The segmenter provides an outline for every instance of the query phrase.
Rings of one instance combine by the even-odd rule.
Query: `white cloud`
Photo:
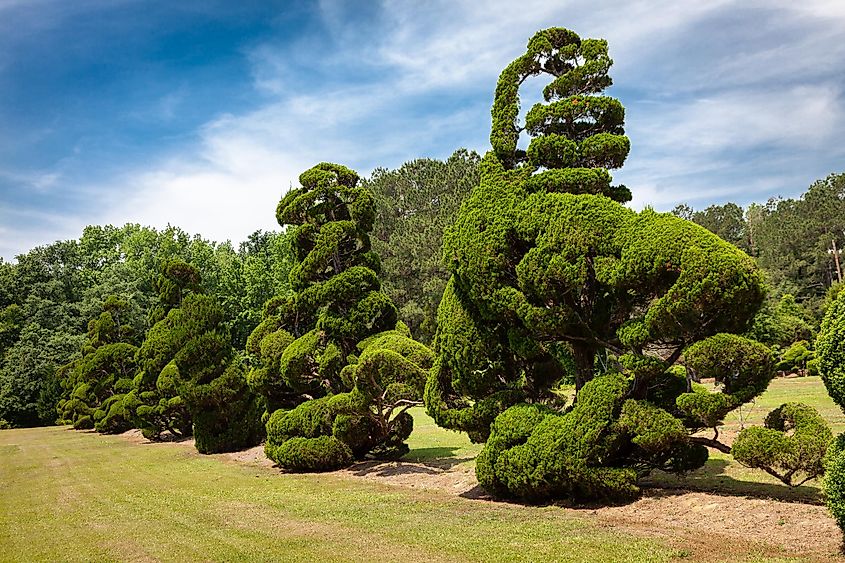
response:
[[[485,76],[484,90],[491,91],[500,69],[523,50],[529,35],[551,21],[571,25],[560,16],[565,11],[589,13],[575,6],[563,7],[541,2],[517,5],[505,2],[496,8],[471,2],[430,4],[422,15],[417,7],[402,3],[386,3],[380,36],[356,52],[315,54],[300,44],[282,55],[270,44],[259,45],[249,53],[256,88],[278,99],[246,115],[224,115],[203,127],[200,146],[193,154],[181,155],[163,162],[129,182],[131,196],[118,203],[105,214],[105,220],[117,223],[133,221],[161,226],[171,223],[214,239],[242,239],[256,228],[275,228],[273,213],[280,194],[297,182],[298,173],[320,161],[331,160],[353,166],[366,175],[376,165],[396,166],[404,161],[421,156],[433,137],[454,133],[455,141],[442,156],[463,145],[485,150],[489,100],[480,111],[465,106],[439,117],[415,114],[408,98],[420,99],[450,88],[479,89],[475,81]],[[345,57],[352,66],[362,63],[389,68],[388,78],[374,82],[324,88],[312,84],[310,92],[294,73],[295,62],[286,57],[312,57],[315,65],[339,66]],[[655,27],[673,27],[705,10],[678,10],[668,1],[660,16],[626,34],[627,40],[652,33]],[[326,2],[321,6],[328,28],[345,42],[351,40],[338,6]],[[646,3],[632,5],[638,15],[647,10]],[[617,16],[615,25],[624,28],[624,15]]]
[[[707,2],[648,1],[608,2],[526,0],[522,2],[384,2],[377,18],[363,26],[349,25],[344,5],[327,1],[319,4],[327,35],[306,38],[297,43],[268,41],[244,54],[252,66],[253,86],[265,105],[247,113],[217,116],[196,133],[197,143],[138,170],[127,170],[107,186],[88,186],[89,190],[109,193],[110,207],[77,219],[77,233],[87,223],[132,221],[160,226],[170,223],[217,240],[240,240],[257,228],[276,228],[274,212],[278,199],[307,167],[324,160],[344,163],[366,174],[375,166],[395,166],[421,156],[443,157],[460,146],[486,150],[490,103],[498,74],[508,62],[523,52],[526,41],[538,29],[554,24],[572,28],[584,37],[606,37],[616,64],[612,72],[628,111],[628,129],[634,147],[627,164],[616,176],[634,190],[636,206],[667,208],[679,201],[718,201],[771,195],[791,181],[799,191],[819,172],[807,164],[808,154],[833,151],[831,142],[845,126],[841,85],[845,48],[838,32],[845,17],[845,5],[838,1],[755,3],[722,0]],[[735,29],[728,42],[703,49],[710,28],[740,8],[747,18],[754,10],[767,11],[766,23],[779,39]],[[777,154],[778,163],[749,162],[763,148]],[[172,100],[163,99],[161,108],[165,116]],[[437,106],[437,114],[421,108]],[[782,157],[792,151],[795,161]],[[454,103],[438,105],[446,97]]]

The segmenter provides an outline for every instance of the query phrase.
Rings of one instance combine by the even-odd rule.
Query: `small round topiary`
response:
[[[284,468],[291,471],[307,472],[322,471],[331,471],[345,467],[351,464],[353,460],[352,450],[343,442],[333,436],[324,435],[313,438],[296,437],[288,439],[268,452],[268,456]]]

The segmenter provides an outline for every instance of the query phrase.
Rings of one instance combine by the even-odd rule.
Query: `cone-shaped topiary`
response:
[[[618,101],[600,94],[609,84],[607,46],[602,40],[582,40],[571,31],[555,28],[536,33],[526,52],[502,72],[492,111],[491,151],[482,160],[480,184],[463,204],[455,224],[444,236],[444,258],[453,274],[439,308],[435,346],[436,360],[425,390],[426,408],[440,426],[468,432],[472,440],[488,441],[476,467],[480,483],[494,493],[534,500],[558,496],[578,498],[627,497],[637,494],[637,477],[655,468],[679,472],[700,466],[708,458],[705,444],[730,450],[715,440],[690,436],[689,430],[716,425],[725,413],[764,390],[774,371],[767,348],[731,333],[744,331],[764,298],[762,278],[749,256],[694,223],[648,210],[638,214],[619,204],[631,198],[627,188],[611,186],[608,170],[622,165],[630,147],[623,130],[624,110]],[[529,109],[523,128],[518,125],[519,87],[526,77],[543,73],[553,78],[544,91],[545,101]],[[721,389],[716,394],[692,387],[697,370],[716,377]],[[558,386],[574,372],[576,403],[567,409]],[[698,362],[688,370],[676,368],[686,349]],[[532,137],[526,152],[516,148],[522,130]],[[710,351],[726,346],[731,358],[721,360]]]
[[[130,429],[131,425],[127,417],[116,413],[107,422],[103,422],[112,405],[122,400],[122,396],[131,386],[131,381],[138,370],[135,359],[137,348],[128,342],[131,338],[131,328],[122,324],[121,319],[128,307],[128,302],[109,295],[104,304],[103,313],[88,323],[88,339],[81,357],[58,369],[58,376],[67,396],[58,402],[59,423],[71,424],[77,429],[95,429],[100,432],[117,433]]]
[[[406,327],[397,322],[396,308],[380,287],[378,257],[371,251],[369,235],[375,216],[374,200],[368,190],[359,186],[357,173],[337,164],[321,163],[300,175],[301,187],[288,192],[276,208],[279,223],[292,229],[297,263],[290,272],[291,287],[295,293],[274,298],[266,304],[264,319],[247,340],[247,352],[259,362],[249,373],[250,385],[267,399],[267,455],[284,468],[301,471],[333,470],[364,456],[398,456],[408,451],[404,443],[412,428],[412,420],[405,410],[420,401],[427,373],[433,361],[431,350],[411,339]]]

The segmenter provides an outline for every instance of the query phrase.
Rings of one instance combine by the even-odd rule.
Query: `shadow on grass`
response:
[[[472,460],[474,457],[456,457],[455,452],[461,448],[455,447],[433,447],[431,448],[421,448],[413,450],[398,460],[370,460],[357,463],[351,468],[352,473],[358,476],[374,475],[379,476],[386,476],[408,474],[423,474],[430,475],[444,473],[459,464]]]
[[[789,487],[784,484],[737,479],[724,473],[731,464],[726,459],[710,459],[704,467],[685,476],[656,471],[649,476],[641,480],[641,486],[650,490],[650,494],[682,494],[687,491],[705,492],[725,496],[737,496],[821,505],[824,500],[818,488],[804,485],[796,487]]]
[[[455,453],[462,448],[451,446],[444,446],[440,447],[418,448],[412,450],[400,459],[403,461],[418,463],[429,463],[444,464],[448,467],[451,460],[457,459]],[[460,462],[468,460],[472,458],[462,458]]]

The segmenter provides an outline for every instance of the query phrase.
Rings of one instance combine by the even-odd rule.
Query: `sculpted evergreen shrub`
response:
[[[492,111],[491,151],[482,159],[480,183],[462,206],[455,224],[445,233],[443,253],[452,275],[439,306],[436,359],[424,393],[428,413],[443,427],[469,432],[470,439],[487,442],[476,466],[480,483],[495,494],[537,500],[553,497],[603,498],[636,496],[638,477],[654,468],[682,472],[701,466],[707,459],[706,445],[730,450],[714,438],[691,437],[691,431],[716,426],[727,412],[762,392],[773,375],[772,357],[764,346],[734,334],[745,331],[765,297],[761,274],[747,255],[701,227],[677,217],[648,210],[637,213],[619,204],[631,198],[625,186],[612,186],[609,170],[622,166],[630,145],[624,134],[624,110],[618,101],[600,93],[612,83],[607,73],[611,64],[605,40],[582,40],[570,30],[555,28],[536,33],[525,54],[502,71]],[[519,86],[527,77],[542,74],[552,77],[543,92],[545,100],[528,110],[524,125],[518,124]],[[575,405],[566,406],[558,387],[571,378],[576,384]],[[718,389],[714,393],[694,383],[699,376],[717,377]],[[525,152],[516,146],[523,129],[531,138]],[[688,369],[679,371],[675,365],[685,357]]]
[[[57,407],[59,424],[71,424],[76,429],[93,429],[102,432],[122,432],[132,427],[126,417],[113,417],[107,425],[99,424],[113,404],[120,399],[137,370],[136,357],[137,348],[127,342],[131,336],[131,328],[121,324],[121,317],[128,307],[128,303],[111,295],[104,304],[103,311],[98,318],[91,320],[88,325],[88,338],[81,357],[58,369],[58,377],[67,396],[59,401]]]
[[[431,350],[411,339],[407,327],[397,322],[396,308],[380,287],[378,258],[371,250],[369,234],[373,227],[375,208],[370,191],[358,185],[358,174],[340,165],[321,163],[300,175],[301,187],[291,191],[280,201],[276,215],[281,226],[291,225],[297,262],[289,275],[294,294],[275,297],[266,304],[264,319],[247,340],[247,352],[260,361],[249,373],[250,385],[266,399],[267,439],[265,449],[268,457],[289,470],[312,471],[337,469],[367,455],[382,457],[400,456],[408,450],[404,442],[413,427],[407,408],[420,402],[427,374],[433,360]]]
[[[152,327],[138,354],[143,372],[139,384],[155,381],[155,394],[149,403],[135,408],[140,417],[145,418],[154,435],[160,435],[165,429],[182,435],[192,426],[196,448],[202,453],[232,451],[255,445],[264,437],[260,401],[248,388],[244,371],[234,356],[229,333],[223,325],[224,315],[222,309],[213,297],[200,293],[199,276],[191,266],[181,262],[171,262],[165,270],[164,281],[159,284],[163,304],[172,306],[164,317]],[[187,286],[180,280],[190,280],[192,292],[182,295]]]
[[[845,412],[845,291],[840,291],[829,307],[822,322],[816,343],[819,372],[831,397],[840,408]],[[845,434],[840,434],[831,445],[827,453],[825,465],[826,471],[824,487],[828,507],[841,528],[845,531]]]
[[[833,437],[828,425],[815,409],[800,403],[786,403],[769,413],[765,420],[765,427],[750,427],[741,431],[732,446],[731,452],[735,459],[748,466],[762,469],[790,486],[797,486],[824,473],[824,457]]]
[[[166,432],[176,436],[186,436],[192,434],[192,422],[188,411],[176,387],[175,366],[168,366],[188,336],[181,320],[182,314],[179,307],[186,296],[203,291],[199,283],[199,272],[190,265],[178,259],[174,259],[166,263],[156,282],[160,302],[150,314],[150,319],[157,319],[148,332],[138,352],[138,360],[140,371],[133,381],[133,388],[124,398],[124,410],[129,413],[133,426],[140,429],[146,439],[157,440]]]

